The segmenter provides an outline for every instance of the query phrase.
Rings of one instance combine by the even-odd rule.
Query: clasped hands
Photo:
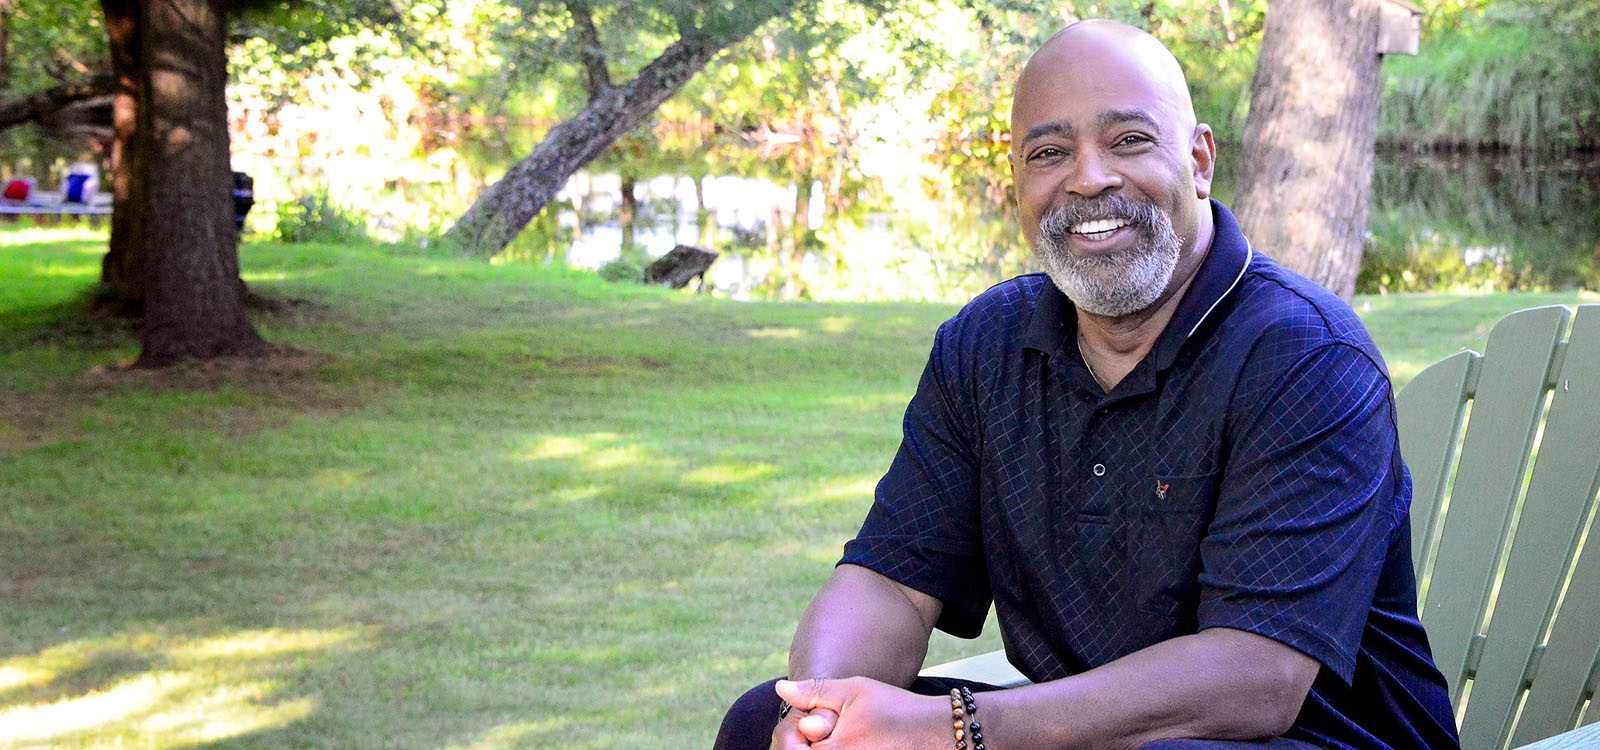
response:
[[[773,733],[772,750],[802,750],[807,747],[822,750],[847,750],[858,748],[919,750],[952,747],[953,737],[949,699],[941,696],[924,696],[868,678],[854,677],[845,679],[780,680],[776,686],[777,694],[793,707],[787,717],[780,721]]]

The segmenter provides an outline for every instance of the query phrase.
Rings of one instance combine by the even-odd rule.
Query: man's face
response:
[[[1170,82],[1157,76],[1124,46],[1104,45],[1093,40],[1046,47],[1029,66],[1014,101],[1011,161],[1022,224],[1045,270],[1075,305],[1093,314],[1117,318],[1150,307],[1169,290],[1181,256],[1194,249],[1199,208],[1209,188],[1211,150],[1209,130],[1196,128]]]

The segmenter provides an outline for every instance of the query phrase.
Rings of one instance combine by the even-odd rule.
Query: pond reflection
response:
[[[708,287],[737,299],[799,294],[816,298],[963,300],[1001,279],[1031,269],[1029,253],[1007,208],[975,195],[930,199],[922,188],[932,165],[891,164],[863,177],[849,198],[835,205],[819,182],[803,193],[788,178],[784,154],[724,143],[694,143],[661,150],[633,147],[610,153],[574,177],[501,259],[509,262],[558,263],[595,270],[613,264],[609,277],[627,278],[677,244],[701,245],[722,253],[707,275]],[[1600,287],[1600,154],[1536,159],[1524,154],[1388,154],[1377,159],[1369,224],[1371,235],[1357,290],[1366,293],[1436,290],[1550,290]],[[337,203],[376,240],[419,238],[441,230],[470,205],[475,195],[533,146],[531,128],[473,128],[414,158],[420,167],[394,179],[357,179],[384,171],[361,163],[361,155],[343,154],[318,176],[295,176],[309,164],[263,151],[245,137],[235,142],[235,163],[257,171],[257,206],[249,221],[255,232],[274,232],[280,205],[293,196],[316,195]],[[89,155],[85,148],[11,132],[0,138],[0,178],[35,176],[44,184],[58,180],[66,164]],[[1237,145],[1221,144],[1214,192],[1226,202],[1231,195]],[[634,201],[624,207],[620,170],[631,169]],[[795,231],[798,199],[804,207],[804,231]]]
[[[1600,154],[1581,159],[1535,161],[1522,154],[1397,156],[1381,159],[1376,167],[1371,228],[1375,239],[1364,260],[1359,285],[1362,291],[1403,291],[1457,287],[1506,291],[1600,288]]]
[[[1600,287],[1600,157],[1535,160],[1523,154],[1383,154],[1377,160],[1369,225],[1372,234],[1358,283],[1359,293],[1437,290],[1528,291]],[[768,216],[793,206],[795,188],[760,178],[704,177],[704,201],[715,229],[709,233],[699,219],[692,178],[665,176],[637,183],[640,206],[635,242],[647,257],[659,256],[678,243],[711,244],[724,253],[708,279],[720,291],[743,297],[760,288],[764,275],[775,268],[763,249]],[[845,246],[826,249],[837,254],[867,243],[909,261],[925,260],[947,284],[974,293],[998,279],[1029,269],[1026,248],[1004,212],[976,206],[950,207],[938,237],[900,225],[893,211],[872,212],[860,226],[831,236]],[[597,268],[624,255],[617,215],[619,180],[615,175],[581,176],[571,182],[562,197],[572,205],[585,201],[589,224],[573,235],[565,260],[571,265]],[[1225,201],[1232,193],[1231,169],[1218,175],[1216,193]],[[563,227],[578,228],[578,212],[562,209],[560,221]],[[810,213],[813,230],[826,223],[819,198]],[[817,265],[837,265],[832,258],[817,257]]]

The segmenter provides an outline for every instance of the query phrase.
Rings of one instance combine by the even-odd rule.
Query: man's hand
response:
[[[813,743],[825,739],[832,731],[838,716],[829,709],[818,709],[814,711],[806,711],[796,708],[790,711],[785,718],[781,719],[775,728],[769,750],[806,750]]]
[[[954,742],[949,698],[918,695],[869,678],[856,677],[836,680],[817,679],[794,682],[780,679],[776,688],[780,696],[798,711],[811,713],[796,724],[796,730],[811,741],[811,746],[820,750],[850,750],[856,748],[922,750],[929,747],[944,747]],[[813,730],[828,730],[818,735]]]

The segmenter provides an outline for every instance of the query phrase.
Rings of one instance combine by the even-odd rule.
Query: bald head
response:
[[[1082,313],[1112,318],[1145,313],[1175,298],[1209,248],[1213,221],[1208,201],[1216,147],[1208,126],[1197,123],[1183,71],[1171,53],[1151,35],[1121,23],[1096,20],[1077,23],[1056,34],[1031,57],[1020,76],[1013,100],[1010,162],[1016,189],[1018,217],[1046,271]]]
[[[1186,136],[1194,128],[1196,120],[1186,78],[1178,61],[1160,41],[1143,30],[1116,21],[1093,19],[1071,24],[1055,34],[1029,59],[1020,76],[1014,92],[1012,125],[1014,150],[1020,144],[1026,131],[1018,128],[1018,115],[1036,99],[1063,95],[1082,86],[1109,88],[1135,83],[1152,93],[1151,104]]]

